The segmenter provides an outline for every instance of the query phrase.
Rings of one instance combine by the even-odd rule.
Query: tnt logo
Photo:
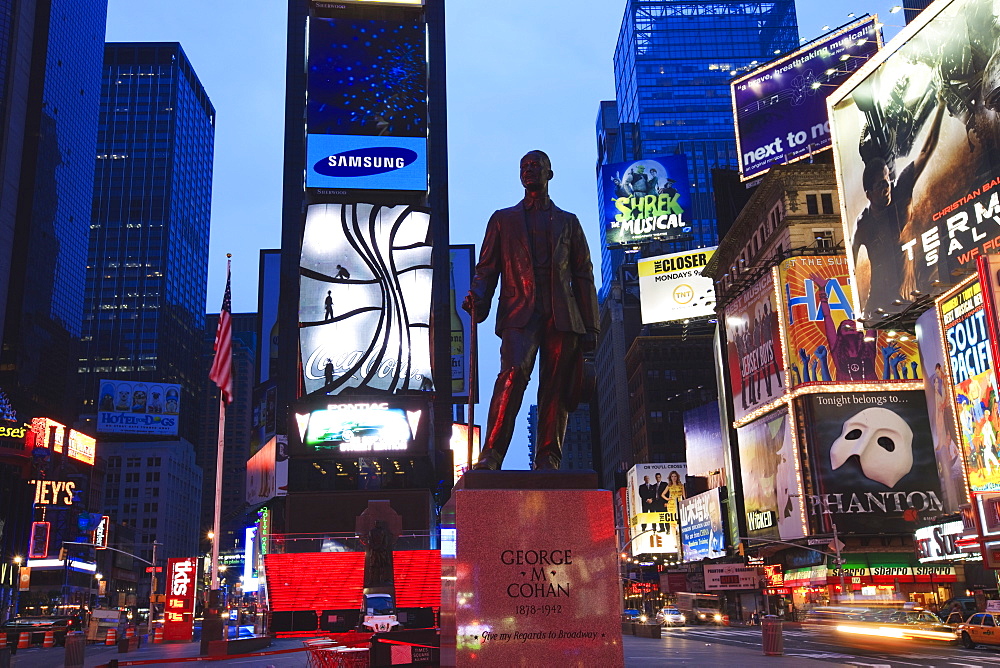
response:
[[[688,284],[682,284],[674,287],[673,296],[674,300],[679,304],[683,304],[685,305],[689,303],[693,300],[695,293],[693,289]]]

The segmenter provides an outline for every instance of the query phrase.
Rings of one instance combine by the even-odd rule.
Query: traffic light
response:
[[[59,556],[59,560],[65,561],[66,560],[68,556],[68,552],[66,548],[62,547],[63,548],[60,548]]]
[[[737,550],[738,554],[742,557],[745,557],[745,547],[744,542],[740,541],[737,546]]]

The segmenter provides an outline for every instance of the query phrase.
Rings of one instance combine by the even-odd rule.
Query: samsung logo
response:
[[[325,157],[315,164],[314,168],[317,173],[328,176],[337,177],[357,177],[381,174],[401,169],[415,162],[419,155],[413,150],[397,147],[373,147],[346,151]]]

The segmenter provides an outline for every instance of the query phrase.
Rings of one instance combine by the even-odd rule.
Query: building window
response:
[[[139,467],[141,464],[141,457],[127,457],[126,460],[126,467]]]
[[[139,482],[139,472],[131,472],[125,474],[125,483],[135,483]]]
[[[121,468],[121,456],[113,456],[108,458],[108,468]]]
[[[834,210],[832,193],[812,193],[806,195],[807,215],[834,215]]]
[[[160,482],[160,472],[146,472],[146,482]]]
[[[833,229],[814,229],[813,233],[815,240],[815,244],[818,249],[830,250],[834,248]]]
[[[157,467],[161,466],[161,457],[147,457],[147,467]]]

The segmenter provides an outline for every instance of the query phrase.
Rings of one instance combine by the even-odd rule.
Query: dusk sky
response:
[[[523,196],[516,169],[520,156],[537,147],[551,155],[555,177],[549,191],[559,207],[578,214],[590,242],[600,283],[595,165],[596,153],[595,126],[599,101],[614,98],[613,54],[625,6],[624,0],[507,0],[503,2],[451,0],[446,4],[451,242],[480,244],[488,217],[496,209],[514,204]],[[274,0],[170,0],[109,0],[107,41],[179,41],[217,110],[211,240],[207,312],[219,310],[225,279],[225,253],[233,253],[233,308],[235,312],[256,311],[258,249],[279,247],[285,63],[286,3]],[[884,23],[887,41],[902,27],[903,13],[888,14],[892,1],[838,3],[802,0],[798,2],[799,35],[809,40],[850,20],[848,12],[878,14]],[[500,346],[491,319],[480,328],[482,395],[488,401]],[[518,445],[525,422],[522,418],[505,468],[527,468],[526,448]],[[529,387],[523,413],[533,401],[534,389]],[[486,406],[480,406],[476,414],[482,421]]]

